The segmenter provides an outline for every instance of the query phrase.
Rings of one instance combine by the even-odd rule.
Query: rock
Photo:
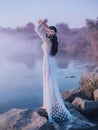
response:
[[[98,101],[98,89],[94,90],[94,100],[97,101]]]
[[[95,89],[98,89],[98,67],[96,68],[91,72],[85,73],[80,80],[80,86],[85,92],[87,96],[91,101],[92,99],[93,101],[94,97],[93,93]]]
[[[70,90],[62,93],[62,96],[64,100],[71,102],[77,97],[88,99],[88,97],[85,92],[82,88],[76,88],[71,90]]]
[[[98,123],[98,102],[94,101],[86,101],[85,104],[85,108],[83,114],[88,118]]]
[[[48,119],[48,116],[46,110],[44,109],[39,108],[37,111],[37,113],[41,116],[46,117],[44,118]]]
[[[98,66],[97,68],[92,71],[94,72],[89,72],[84,74],[81,78],[79,84],[80,84],[79,88],[76,88],[62,93],[62,96],[64,100],[71,102],[77,97],[78,97],[89,100],[94,100],[94,90],[98,89]],[[97,95],[98,95],[97,91],[96,93],[96,97],[98,97]]]
[[[76,78],[76,76],[70,76],[70,78]]]
[[[93,113],[97,114],[98,112],[98,102],[94,101],[85,101],[85,109],[83,109],[87,112],[92,114]]]
[[[67,92],[63,92],[62,95],[63,99],[67,101],[67,100],[70,96],[71,95],[71,91],[65,91]]]
[[[54,130],[54,128],[48,121],[45,117],[41,116],[36,112],[32,112],[31,110],[21,109],[13,109],[3,114],[0,114],[0,130]]]
[[[91,129],[97,130],[98,128],[97,126],[92,123],[83,115],[75,108],[77,107],[72,106],[74,105],[68,102],[65,102],[65,104],[68,109],[72,115],[73,117],[72,122],[67,124],[66,126],[68,127],[65,129],[65,128],[60,129],[62,130],[66,130],[66,129],[70,130],[93,130]]]
[[[94,120],[92,121],[98,121],[98,102],[94,101],[84,100],[80,98],[77,97],[77,99],[76,97],[72,103],[76,108],[78,108],[79,111],[83,113],[81,114],[84,114],[87,118],[92,119]]]
[[[76,97],[72,103],[76,108],[84,110],[85,108],[85,101],[82,99],[78,97]]]

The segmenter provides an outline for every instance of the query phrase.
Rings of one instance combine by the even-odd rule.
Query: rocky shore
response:
[[[80,87],[62,93],[62,96],[64,100],[64,102],[69,111],[72,113],[73,117],[73,121],[71,122],[67,122],[66,125],[58,129],[63,130],[98,130],[98,68],[97,68],[92,72],[90,72],[83,75],[80,80]],[[40,108],[39,109],[33,112],[32,110],[24,109],[12,109],[7,112],[0,114],[0,130],[58,130],[56,127],[49,123],[48,118],[46,111]]]

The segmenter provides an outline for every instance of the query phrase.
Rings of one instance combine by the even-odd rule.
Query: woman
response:
[[[72,116],[65,106],[61,97],[58,85],[57,78],[57,63],[55,57],[58,51],[58,46],[57,33],[57,29],[53,26],[48,27],[46,18],[45,20],[39,20],[38,23],[39,25],[37,29],[36,30],[37,33],[43,41],[42,47],[43,49],[44,54],[43,61],[43,108],[45,108],[48,114],[49,121],[55,123],[59,124],[65,122],[71,118]]]

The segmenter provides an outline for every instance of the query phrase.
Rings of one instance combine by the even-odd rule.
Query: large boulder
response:
[[[95,98],[96,101],[98,98],[98,91],[93,92],[95,91],[94,90],[98,89],[98,67],[96,68],[91,72],[88,72],[84,74],[81,78],[79,82],[80,85],[79,88],[72,89],[68,91],[62,93],[62,96],[64,100],[71,102],[77,97],[83,98],[84,99],[93,100]]]
[[[84,98],[84,99],[88,99],[88,96],[87,96],[85,91],[84,91],[82,87],[80,88],[78,88],[72,89],[62,93],[63,100],[65,100],[71,102],[77,97]]]
[[[77,98],[76,97],[72,103],[81,113],[82,111],[82,115],[83,114],[87,117],[93,120],[94,121],[98,121],[98,102],[91,100],[93,101],[85,100],[82,99],[78,97]]]
[[[85,73],[80,80],[80,87],[82,87],[82,88],[85,92],[85,93],[90,100],[93,100],[94,98],[94,94],[93,93],[95,89],[98,89],[98,67],[96,68],[91,72]]]

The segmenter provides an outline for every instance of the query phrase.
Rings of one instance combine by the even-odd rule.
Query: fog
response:
[[[40,57],[40,44],[38,40],[26,40],[21,38],[21,39],[17,37],[5,34],[0,34],[0,63],[2,63],[4,61],[11,62],[22,63],[28,66],[30,65],[32,67],[36,64],[36,60],[37,62],[39,55]]]
[[[34,92],[34,87],[41,86],[39,82],[37,82],[38,79],[41,83],[41,71],[42,61],[41,63],[42,54],[40,46],[42,44],[37,40],[26,40],[22,38],[20,40],[19,37],[12,36],[8,34],[1,33],[0,36],[0,103],[6,101],[4,102],[19,98],[23,96],[28,97],[26,96],[32,95],[32,98],[36,92],[35,90]],[[34,85],[35,83],[36,85],[36,86]],[[32,85],[32,89],[31,87]],[[40,90],[40,87],[39,88]]]

